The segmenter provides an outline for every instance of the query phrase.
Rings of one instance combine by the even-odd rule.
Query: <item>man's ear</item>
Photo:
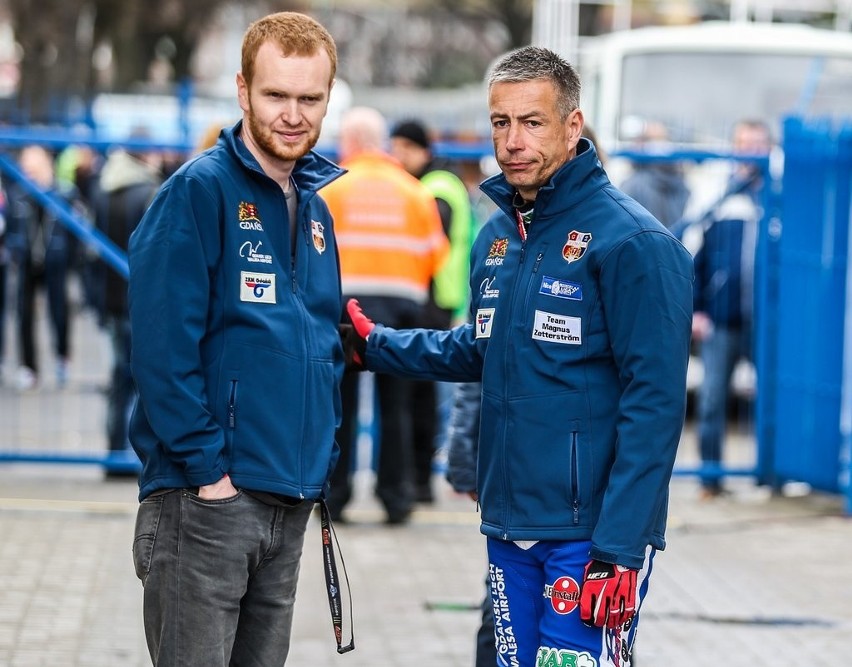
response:
[[[238,97],[238,101],[240,106],[243,111],[248,111],[250,107],[249,102],[249,93],[247,85],[242,73],[238,72],[236,75],[236,82]]]
[[[570,112],[567,122],[569,130],[568,134],[573,147],[576,145],[581,137],[584,125],[584,117],[582,111],[578,108]]]
[[[574,109],[564,121],[566,142],[567,155],[568,159],[573,159],[576,155],[578,142],[582,136],[582,132],[584,124],[584,120],[583,115],[580,109]]]

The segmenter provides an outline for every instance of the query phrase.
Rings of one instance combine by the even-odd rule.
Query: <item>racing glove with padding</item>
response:
[[[637,580],[637,570],[592,559],[586,566],[580,594],[580,619],[587,624],[600,627],[616,628],[629,621],[635,613]]]

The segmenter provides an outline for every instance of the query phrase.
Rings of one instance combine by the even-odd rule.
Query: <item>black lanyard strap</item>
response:
[[[346,645],[342,646],[343,626],[343,609],[334,545],[340,550],[339,543],[331,521],[329,510],[324,500],[319,499],[320,511],[324,570],[328,599],[337,647],[337,653],[343,654],[354,650],[354,625],[352,609],[351,589],[346,571],[345,564],[341,553],[341,563],[346,584],[349,610],[350,628],[350,642]]]

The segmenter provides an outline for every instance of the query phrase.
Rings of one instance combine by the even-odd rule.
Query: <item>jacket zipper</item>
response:
[[[527,238],[522,238],[520,256],[517,269],[512,297],[512,306],[510,309],[510,317],[516,313],[515,305],[517,302],[518,288],[524,273],[523,269],[526,254]],[[506,457],[507,425],[504,421],[502,444],[503,464],[502,470],[503,486],[507,496],[509,491],[508,487],[510,483],[506,465]],[[504,400],[508,400],[508,368],[507,349],[504,345],[503,364],[503,375],[504,381],[503,396]],[[508,539],[509,514],[509,506],[507,502],[504,517],[504,523],[503,540]],[[543,253],[539,253],[534,264],[533,273],[537,272],[540,261],[543,257]],[[527,296],[525,293],[524,312],[526,309],[526,300]]]
[[[539,270],[541,261],[542,261],[544,255],[544,251],[540,251],[537,255],[531,272],[529,281],[527,285],[527,289],[525,294],[525,298],[523,311],[524,315],[528,310],[533,287],[534,283],[534,279]]]
[[[571,435],[571,491],[572,497],[573,519],[574,526],[579,524],[579,474],[578,451],[578,442],[577,444],[578,435],[575,430]]]
[[[235,429],[236,411],[235,405],[236,401],[237,385],[237,380],[232,380],[230,383],[228,406],[228,420],[229,428]]]
[[[304,335],[304,350],[306,358],[310,356],[309,351],[308,338],[311,329],[307,325],[308,320],[306,309],[299,293],[297,277],[298,231],[297,231],[292,250],[290,267],[291,271],[291,289],[297,309],[300,314],[303,325],[301,329]],[[310,231],[305,221],[308,217],[307,210],[307,204],[298,198],[296,209],[296,229],[301,228],[306,248],[304,255],[303,262],[309,262]],[[305,458],[301,447],[298,454],[299,481],[300,485],[299,497],[304,498],[304,491],[301,487],[301,482],[304,478],[304,471],[303,466]],[[309,372],[306,364],[303,371],[302,386],[307,386],[307,379]],[[285,200],[284,207],[289,224],[289,211]]]

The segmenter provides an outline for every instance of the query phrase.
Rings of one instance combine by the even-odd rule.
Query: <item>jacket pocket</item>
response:
[[[336,408],[339,397],[335,384],[334,365],[330,360],[314,359],[294,356],[280,351],[250,346],[233,346],[223,361],[217,404],[218,418],[224,426],[227,450],[226,456],[230,472],[266,482],[265,489],[290,495],[309,494],[315,496],[326,480],[333,446]]]
[[[594,467],[589,446],[589,431],[585,397],[578,392],[556,392],[508,400],[505,443],[507,480],[511,487],[511,526],[518,528],[541,528],[545,536],[548,530],[562,530],[585,525],[589,521],[588,509],[591,494],[596,485]]]
[[[232,432],[236,425],[236,404],[238,383],[238,379],[232,379],[229,384],[227,407],[227,426]]]
[[[144,585],[151,568],[152,559],[165,497],[168,494],[158,494],[145,498],[139,506],[136,519],[132,552],[136,575]]]
[[[232,454],[234,445],[234,435],[237,424],[237,403],[239,384],[239,380],[235,373],[231,373],[226,389],[225,400],[224,426],[225,448],[225,454],[229,462],[232,458]]]

